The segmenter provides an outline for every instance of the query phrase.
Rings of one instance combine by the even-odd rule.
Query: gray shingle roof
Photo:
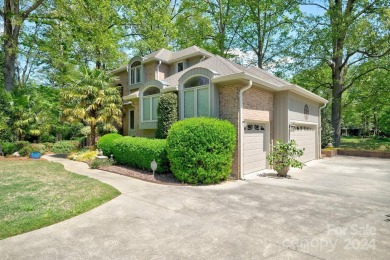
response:
[[[187,56],[193,55],[197,53],[200,55],[204,55],[210,57],[214,55],[196,46],[192,46],[185,49],[174,52],[171,51],[163,48],[148,55],[144,56],[144,61],[154,60],[152,59],[160,60],[167,63],[171,63],[179,60]]]

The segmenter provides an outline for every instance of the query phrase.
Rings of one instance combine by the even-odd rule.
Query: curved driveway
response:
[[[280,179],[269,177],[249,176],[246,181],[234,181],[215,186],[197,187],[168,186],[150,183],[98,170],[90,170],[86,164],[47,156],[49,160],[63,163],[67,170],[92,177],[109,184],[121,191],[122,195],[103,205],[83,214],[57,224],[0,241],[0,259],[264,259],[390,259],[390,221],[386,221],[390,212],[390,160],[349,157],[339,157],[314,161],[302,170],[293,170],[291,179]]]

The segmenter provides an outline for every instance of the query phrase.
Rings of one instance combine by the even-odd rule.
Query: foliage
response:
[[[285,143],[278,140],[277,141],[272,150],[267,156],[267,161],[273,166],[276,171],[279,171],[285,168],[293,167],[296,168],[301,168],[305,165],[296,159],[294,158],[302,156],[304,152],[302,149],[298,149],[295,140],[291,140],[289,143]]]
[[[115,161],[120,164],[127,165],[138,168],[146,170],[151,170],[151,163],[154,159],[158,165],[156,172],[161,173],[167,172],[169,169],[169,162],[167,157],[166,146],[166,140],[152,139],[137,137],[123,137],[113,141],[113,146],[112,150]]]
[[[178,122],[174,124],[169,132],[167,140],[168,146],[168,155],[171,165],[171,169],[176,178],[183,182],[194,184],[204,184],[217,183],[227,179],[231,172],[233,154],[236,142],[236,132],[234,126],[227,121],[211,118],[190,118]]]
[[[61,105],[63,109],[63,118],[70,123],[75,122],[82,122],[85,126],[90,126],[91,132],[91,145],[95,145],[96,129],[99,124],[106,131],[115,131],[115,125],[122,125],[122,102],[118,88],[113,85],[115,78],[107,72],[96,69],[92,70],[87,67],[83,67],[69,75],[69,85],[61,91]]]
[[[12,141],[14,140],[14,136],[12,132],[12,129],[8,126],[12,124],[11,111],[12,95],[8,92],[1,88],[2,85],[0,83],[0,140]]]
[[[30,154],[30,153],[35,151],[33,147],[32,147],[30,143],[29,145],[25,146],[19,150],[18,149],[18,153],[21,154],[19,155],[23,157],[31,155]]]
[[[0,161],[0,197],[2,200],[0,211],[0,240],[5,238],[47,226],[75,216],[90,210],[106,202],[119,195],[120,192],[108,185],[88,177],[68,172],[64,170],[64,166],[58,163],[49,162],[44,160],[7,160],[5,161]]]
[[[113,159],[109,158],[110,159],[97,159],[93,160],[90,164],[90,168],[94,169],[98,169],[103,166],[110,166],[115,164],[115,161]]]
[[[14,143],[10,142],[0,142],[1,147],[2,145],[2,150],[5,156],[10,155],[12,155],[15,151],[16,153],[17,149]]]
[[[46,153],[47,149],[45,145],[40,143],[37,144],[33,143],[35,144],[31,144],[31,145],[33,152],[38,152],[42,154],[42,155]]]
[[[111,154],[113,154],[113,142],[114,140],[122,138],[122,135],[115,133],[111,133],[113,134],[107,134],[103,136],[99,139],[97,144],[97,148],[102,150],[103,151],[103,155],[110,157]]]
[[[75,150],[79,147],[79,142],[77,141],[58,141],[53,145],[51,150],[53,153],[62,154],[67,154]]]
[[[75,154],[72,159],[76,161],[89,163],[90,162],[94,160],[98,153],[95,149],[94,151],[86,151],[79,153]]]
[[[30,142],[26,141],[18,141],[14,143],[15,145],[15,147],[17,150],[18,151],[27,146],[30,146]]]
[[[157,110],[157,114],[158,118],[157,125],[156,138],[164,139],[168,136],[168,132],[171,127],[178,119],[178,112],[177,110],[178,106],[177,99],[177,95],[174,93],[166,93],[162,95],[161,95],[159,99]]]
[[[343,137],[341,140],[341,148],[349,149],[368,150],[386,151],[390,151],[390,138],[381,137],[375,138],[371,137],[367,138],[357,137]]]
[[[333,143],[333,134],[334,132],[332,127],[330,123],[325,121],[321,123],[321,147],[323,148],[328,147],[326,146],[330,143]]]

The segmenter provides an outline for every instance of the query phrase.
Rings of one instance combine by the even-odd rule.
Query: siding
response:
[[[273,132],[275,141],[276,140],[280,140],[284,142],[287,142],[289,137],[288,120],[288,93],[286,92],[280,92],[275,94],[274,103],[274,107],[273,124],[274,128]]]

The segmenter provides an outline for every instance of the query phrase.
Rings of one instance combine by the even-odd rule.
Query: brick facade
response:
[[[154,80],[156,79],[156,62],[149,62],[151,63],[144,64],[145,76],[145,81]]]

